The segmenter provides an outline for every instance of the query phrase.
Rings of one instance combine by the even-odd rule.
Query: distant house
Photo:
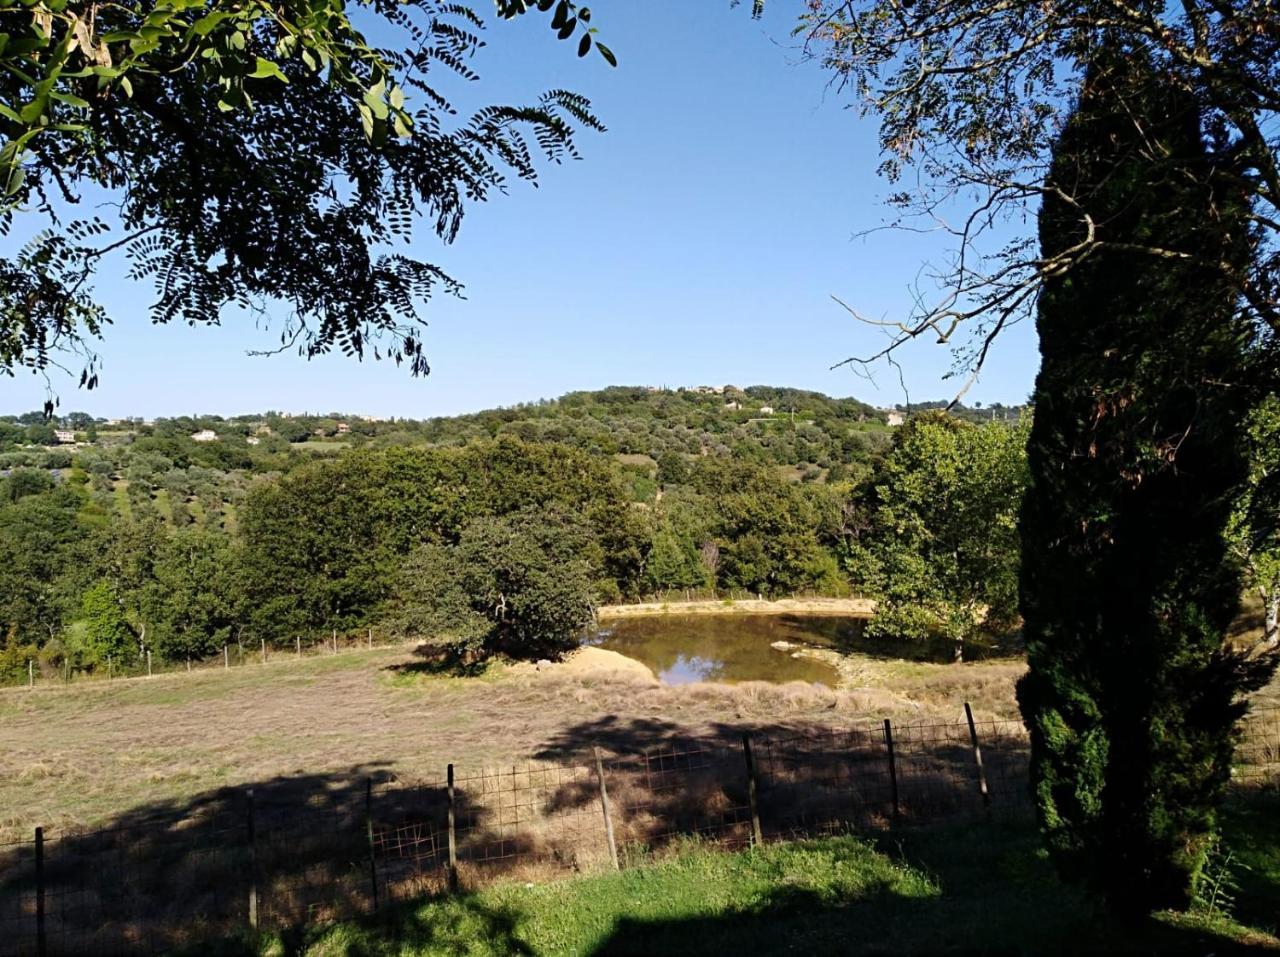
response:
[[[730,401],[725,404],[724,408],[727,410],[741,410],[741,404],[736,401]]]
[[[54,434],[57,442],[61,444],[74,444],[76,440],[74,432],[67,430],[55,430]]]
[[[893,427],[903,426],[905,420],[905,416],[902,412],[896,411],[886,411],[886,422],[888,426]]]
[[[345,422],[340,422],[337,427],[337,434],[342,435],[350,434],[351,429],[349,424]]]
[[[247,444],[255,446],[259,445],[261,440],[256,436],[250,436],[246,438]]]
[[[760,414],[765,415],[770,415],[774,414],[774,407],[765,405],[767,406],[762,406],[759,410]]]
[[[208,429],[204,429],[190,435],[190,438],[196,442],[206,443],[210,442],[217,441],[218,437],[217,433]]]

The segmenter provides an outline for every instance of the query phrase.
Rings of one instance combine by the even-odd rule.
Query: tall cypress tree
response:
[[[1195,99],[1155,72],[1139,51],[1113,50],[1090,68],[1076,110],[1059,137],[1049,181],[1039,220],[1042,253],[1051,258],[1092,237],[1099,242],[1081,263],[1044,283],[1037,320],[1042,355],[1028,452],[1031,482],[1022,517],[1021,603],[1030,667],[1017,692],[1032,738],[1032,777],[1041,823],[1062,872],[1089,881],[1121,915],[1188,905],[1213,831],[1215,808],[1227,781],[1242,693],[1261,684],[1265,668],[1224,650],[1224,635],[1237,607],[1241,579],[1224,546],[1224,531],[1247,470],[1244,425],[1255,394],[1248,386],[1252,331],[1239,316],[1237,295],[1215,263],[1239,263],[1253,251],[1245,199],[1206,147]]]

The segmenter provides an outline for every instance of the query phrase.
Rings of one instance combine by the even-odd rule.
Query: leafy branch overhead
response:
[[[459,286],[436,267],[387,248],[408,238],[419,214],[446,243],[456,238],[466,206],[505,188],[508,177],[536,181],[538,158],[555,163],[577,156],[575,133],[603,128],[583,96],[551,90],[528,105],[495,105],[460,116],[444,84],[479,79],[470,62],[482,44],[483,20],[468,6],[436,0],[322,0],[268,4],[259,0],[168,0],[118,3],[0,0],[0,236],[21,230],[31,238],[0,270],[0,370],[47,369],[65,352],[79,353],[86,363],[81,385],[96,384],[96,360],[88,346],[109,319],[92,296],[89,281],[105,254],[123,248],[133,277],[155,283],[154,322],[217,323],[228,306],[262,314],[270,303],[284,304],[281,343],[311,356],[332,350],[408,362],[415,375],[427,372],[417,308],[437,289],[457,294]],[[596,40],[590,10],[567,1],[531,4],[499,0],[500,18],[546,12],[557,35],[615,65],[614,53]],[[111,220],[72,217],[89,194],[106,197],[119,211]]]
[[[1228,280],[1249,320],[1280,335],[1280,10],[1269,0],[1186,0],[1171,5],[1105,0],[1058,4],[1030,0],[808,0],[796,31],[807,55],[823,64],[861,112],[877,121],[892,215],[885,228],[935,236],[945,243],[946,255],[927,269],[900,312],[883,320],[855,315],[886,333],[883,348],[849,361],[863,365],[888,357],[916,338],[952,344],[970,336],[957,352],[959,371],[976,372],[1002,329],[1031,316],[1041,287],[1105,248],[1120,252],[1093,228],[1080,242],[1051,256],[1039,254],[1028,227],[1042,201],[1075,201],[1070,187],[1046,185],[1053,141],[1069,113],[1092,55],[1103,45],[1131,49],[1162,70],[1172,88],[1194,97],[1201,111],[1202,132],[1219,168],[1230,171],[1249,195],[1248,223],[1254,251],[1247,263],[1199,262],[1197,256],[1147,236],[1134,246],[1155,261],[1212,266]]]

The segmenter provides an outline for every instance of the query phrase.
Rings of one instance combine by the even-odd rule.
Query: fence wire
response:
[[[459,770],[432,781],[360,780],[341,788],[305,782],[267,794],[231,789],[202,800],[196,812],[87,832],[40,831],[38,839],[0,844],[0,956],[160,953],[237,933],[248,926],[281,929],[369,914],[388,902],[504,878],[534,880],[601,871],[695,836],[724,847],[877,828],[991,817],[1031,817],[1027,734],[1019,721],[960,722],[868,725],[810,733],[755,734],[741,743],[675,742],[644,752],[603,754],[592,749],[558,763],[534,761],[483,770]],[[1280,786],[1280,708],[1251,714],[1238,744],[1232,783],[1241,788]]]

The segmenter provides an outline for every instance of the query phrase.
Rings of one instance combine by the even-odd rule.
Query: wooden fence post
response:
[[[113,663],[112,656],[108,655],[107,659],[108,669],[108,679],[110,682],[113,678]]]
[[[148,677],[152,677],[152,653],[150,649],[146,650],[147,669],[147,673]]]
[[[35,830],[34,848],[35,852],[36,908],[37,950],[38,957],[46,957],[47,949],[45,914],[44,848],[44,840],[43,827],[37,826]]]
[[[456,850],[455,813],[454,764],[448,764],[447,769],[447,791],[448,807],[447,828],[448,850],[448,887],[451,892],[456,892],[458,888],[458,880]]]
[[[265,647],[265,638],[261,638],[260,640],[262,664],[266,665],[267,659],[267,655]]]
[[[743,732],[742,737],[742,744],[746,767],[748,783],[748,797],[752,828],[752,841],[755,846],[763,845],[763,839],[758,804],[758,790],[756,768],[751,745],[751,740],[749,732]]]
[[[593,750],[598,778],[599,789],[604,819],[606,836],[611,860],[614,869],[619,871],[620,867],[617,852],[614,830],[611,817],[610,806],[605,779],[600,748],[593,746]]]
[[[249,883],[248,906],[248,921],[251,929],[256,930],[259,924],[258,909],[257,862],[256,835],[254,807],[254,791],[251,787],[247,792],[247,839],[249,851]]]
[[[296,656],[300,659],[302,654],[301,651],[300,636],[295,636]]]
[[[370,875],[372,895],[373,911],[377,912],[379,908],[379,902],[376,857],[376,849],[374,833],[372,810],[372,777],[366,779],[366,827],[369,849]]]
[[[979,786],[984,805],[988,813],[990,812],[990,796],[975,724],[970,704],[967,700],[964,704],[964,708],[969,730],[971,743],[978,776]]]
[[[371,651],[373,647],[372,631],[371,626],[368,630],[368,647]]]
[[[885,718],[883,725],[885,743],[887,752],[894,822],[896,823],[900,816],[900,809],[898,783],[896,768],[896,758],[892,734],[891,719]]]
[[[338,650],[336,634],[336,627],[332,633],[332,645],[333,653],[337,654]]]
[[[29,687],[34,688],[34,678],[33,661],[29,658],[28,663]]]
[[[229,653],[228,646],[224,643],[224,670],[229,670]]]

